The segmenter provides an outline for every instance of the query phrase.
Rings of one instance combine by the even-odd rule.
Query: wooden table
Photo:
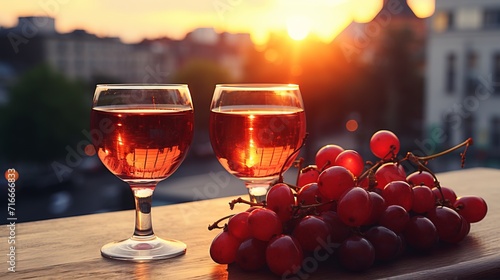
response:
[[[236,267],[216,264],[211,259],[208,252],[211,241],[219,230],[208,231],[206,226],[219,218],[232,213],[227,204],[232,198],[222,198],[211,200],[157,207],[153,209],[154,228],[158,236],[179,239],[188,244],[187,254],[176,258],[146,263],[134,263],[104,259],[100,254],[100,248],[104,243],[129,237],[132,232],[134,213],[130,211],[125,211],[16,224],[16,273],[7,272],[8,265],[5,261],[10,246],[7,241],[9,232],[6,226],[2,226],[0,238],[0,250],[2,257],[0,279],[30,279],[34,278],[65,279],[197,279],[278,279],[268,271],[252,273],[242,272]],[[470,235],[458,245],[440,248],[429,255],[420,256],[410,255],[388,264],[375,266],[366,273],[350,273],[329,265],[321,265],[318,270],[306,275],[289,279],[331,279],[368,279],[393,277],[393,279],[424,279],[493,278],[500,276],[500,170],[481,168],[476,168],[438,174],[442,185],[452,187],[459,196],[473,194],[481,196],[487,201],[489,209],[487,216],[482,222],[472,224]],[[234,211],[239,211],[246,207],[241,206]]]

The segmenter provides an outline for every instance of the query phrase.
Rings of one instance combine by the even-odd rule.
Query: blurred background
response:
[[[130,188],[105,169],[89,145],[89,115],[95,85],[99,83],[188,83],[195,106],[195,137],[188,156],[177,172],[158,186],[153,197],[155,206],[245,193],[243,184],[223,170],[213,154],[208,137],[209,104],[216,83],[296,83],[300,85],[306,109],[308,138],[301,154],[307,164],[313,164],[316,151],[325,144],[336,144],[359,151],[365,160],[374,160],[369,150],[369,138],[378,129],[390,129],[400,137],[403,153],[411,151],[419,155],[429,155],[473,137],[475,143],[468,151],[466,167],[500,167],[500,2],[496,0],[274,0],[108,1],[39,1],[3,1],[0,15],[0,171],[14,168],[20,173],[16,185],[16,213],[19,222],[134,208]],[[433,169],[440,172],[460,168],[459,151],[429,163]],[[293,168],[286,174],[293,181],[297,170]],[[6,203],[7,191],[0,186],[2,200]]]

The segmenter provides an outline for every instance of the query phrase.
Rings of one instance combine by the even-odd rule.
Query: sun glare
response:
[[[269,11],[273,16],[274,22],[280,27],[285,29],[292,40],[306,40],[311,34],[326,43],[330,42],[352,21],[351,10],[351,1],[347,0],[279,0],[275,6]]]
[[[425,18],[429,17],[434,13],[435,9],[435,0],[407,0],[407,3],[417,17],[421,18]]]
[[[369,22],[379,13],[383,6],[383,0],[358,0],[351,2],[351,13],[354,21],[361,23],[365,23]]]
[[[311,27],[310,21],[308,18],[301,16],[292,16],[288,18],[287,23],[287,31],[289,35],[292,39],[297,40],[297,41],[305,39],[308,35],[310,31],[310,25]]]

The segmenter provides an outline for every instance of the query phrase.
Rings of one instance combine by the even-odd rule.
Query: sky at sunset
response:
[[[18,16],[42,15],[55,17],[56,21],[56,29],[62,33],[70,32],[76,29],[84,29],[99,36],[116,36],[127,42],[137,42],[145,38],[170,37],[176,39],[182,39],[186,33],[198,27],[214,27],[217,31],[250,32],[254,41],[263,42],[270,31],[287,30],[292,38],[300,39],[311,33],[326,41],[330,41],[352,21],[365,22],[371,20],[378,12],[382,5],[383,0],[219,0],[144,0],[140,1],[132,0],[33,0],[13,1],[1,0],[0,19],[0,26],[9,27],[16,25]]]

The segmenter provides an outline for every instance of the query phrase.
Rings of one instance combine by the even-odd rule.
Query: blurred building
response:
[[[186,35],[185,39],[180,42],[179,57],[181,64],[191,59],[202,59],[215,61],[219,65],[228,70],[234,80],[240,80],[243,78],[245,65],[249,50],[254,47],[249,33],[227,33],[229,32],[218,33],[212,28],[197,28]]]
[[[213,60],[225,67],[237,78],[241,78],[243,71],[243,51],[252,45],[249,34],[242,34],[216,33],[212,28],[200,28],[188,34],[184,40],[177,41],[166,38],[145,41],[135,44],[127,44],[115,37],[99,37],[84,30],[76,30],[72,32],[63,34],[56,31],[54,18],[48,17],[20,17],[17,26],[10,28],[0,28],[0,62],[10,65],[18,74],[40,63],[47,63],[55,69],[69,77],[86,81],[103,80],[109,82],[138,83],[160,83],[169,81],[169,76],[173,73],[188,60],[197,57],[201,57]]]
[[[463,141],[469,137],[473,137],[474,141],[473,147],[484,160],[500,158],[500,0],[441,0],[436,2],[436,10],[434,14],[428,21],[430,28],[427,47],[425,117],[426,138],[420,141],[421,148],[427,152],[439,147],[454,145]]]

